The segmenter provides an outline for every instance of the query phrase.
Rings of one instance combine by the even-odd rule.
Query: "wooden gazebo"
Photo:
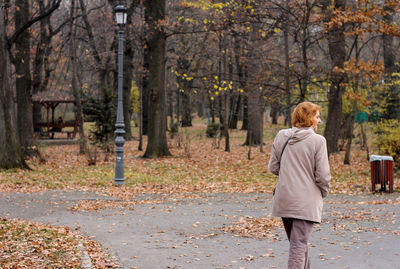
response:
[[[75,109],[75,118],[73,122],[64,122],[60,123],[55,121],[54,116],[54,112],[57,106],[62,103],[66,104],[73,103],[76,107],[76,101],[74,97],[70,93],[59,91],[45,91],[34,94],[32,97],[33,104],[38,104],[44,107],[46,111],[46,122],[38,122],[34,123],[34,130],[40,130],[48,136],[51,133],[58,127],[58,132],[66,133],[68,138],[75,138],[76,134],[78,131],[78,123]],[[73,131],[65,131],[61,130],[65,127],[73,127]],[[51,112],[51,118],[49,117]]]

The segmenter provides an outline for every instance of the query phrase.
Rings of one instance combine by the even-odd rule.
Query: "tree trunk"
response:
[[[229,114],[230,116],[229,105],[230,95],[231,91],[227,90],[224,94],[224,116],[225,120],[224,122],[223,129],[225,140],[225,150],[226,152],[230,152],[230,147],[229,126]],[[227,64],[226,57],[226,49],[224,52],[223,62],[225,70],[228,64],[228,70],[229,76],[228,78],[230,82],[229,83],[233,81],[233,67],[230,60]],[[230,54],[229,58],[233,57]]]
[[[166,36],[162,29],[158,24],[165,19],[165,0],[157,0],[153,1],[144,1],[145,11],[145,20],[148,26],[147,39],[148,54],[147,57],[149,66],[148,70],[151,78],[148,82],[147,88],[148,92],[148,131],[148,141],[144,157],[155,158],[162,156],[171,155],[168,146],[166,132],[167,128],[166,124],[166,120],[165,69],[165,60]]]
[[[203,118],[205,117],[204,106],[203,102],[198,101],[196,102],[197,108],[197,113],[198,117]]]
[[[236,66],[240,88],[244,91],[246,86],[247,68],[247,67],[246,63],[242,63],[240,60],[242,52],[244,48],[244,44],[243,46],[241,40],[238,36],[235,36],[234,41],[234,50]],[[243,121],[242,125],[241,130],[247,130],[247,113],[248,115],[247,106],[247,96],[243,96]],[[239,95],[236,108],[234,112],[234,118],[237,117],[236,120],[237,121],[241,107],[242,95],[239,91]]]
[[[185,87],[184,90],[185,91],[181,93],[182,99],[182,115],[181,126],[184,127],[188,127],[192,126],[191,105],[192,107],[189,93],[186,91],[189,91],[189,88]]]
[[[232,129],[237,129],[237,125],[239,118],[240,109],[241,105],[242,94],[240,92],[237,96],[237,98],[232,97],[231,100],[232,105],[231,107],[231,111],[230,116],[231,114],[231,118],[229,121],[229,128]]]
[[[134,46],[134,41],[129,33],[129,32],[134,26],[132,22],[133,14],[136,8],[140,1],[132,1],[128,8],[127,21],[126,27],[127,33],[125,37],[126,42],[125,47],[124,53],[123,82],[123,109],[125,129],[125,134],[124,136],[125,140],[131,140],[133,139],[131,123],[132,108],[131,99],[131,91],[133,80],[133,73],[134,67],[133,65],[135,49]]]
[[[188,127],[192,126],[191,106],[192,107],[190,95],[193,80],[188,81],[185,76],[189,71],[191,64],[189,60],[182,58],[184,57],[179,57],[178,62],[178,70],[181,75],[177,78],[179,86],[178,92],[179,96],[179,101],[182,100],[182,109],[178,112],[182,112],[181,125],[183,127]]]
[[[217,96],[218,102],[218,112],[220,125],[223,126],[224,124],[224,118],[223,107],[222,96],[220,95]],[[222,133],[221,134],[222,136]]]
[[[355,115],[357,112],[357,105],[355,100],[353,100],[353,104],[352,111],[350,117],[350,121],[347,127],[347,140],[346,151],[344,160],[344,164],[350,165],[350,157],[351,149],[353,134],[354,125]]]
[[[149,75],[150,69],[151,55],[147,43],[145,46],[144,44],[143,57],[143,64],[142,85],[142,132],[143,136],[148,134],[149,108],[149,94],[150,73]],[[147,29],[147,32],[151,30]]]
[[[350,157],[352,142],[354,126],[355,116],[358,112],[357,100],[352,100],[352,109],[350,117],[350,122],[348,126],[347,135],[347,140],[346,151],[344,160],[344,164],[350,165]],[[358,67],[360,56],[360,51],[358,47],[358,35],[355,39],[354,43],[355,51],[355,66]],[[360,77],[359,79],[359,75],[355,75],[354,80],[354,89],[355,93],[358,92],[359,83]],[[361,119],[360,122],[361,124]]]
[[[328,41],[329,53],[332,61],[331,84],[328,96],[328,114],[326,126],[324,133],[327,143],[328,153],[334,153],[338,152],[338,141],[342,116],[342,96],[345,90],[343,84],[347,79],[346,74],[342,72],[345,60],[346,60],[346,45],[343,25],[339,27],[335,25],[328,29]],[[331,11],[328,7],[331,1],[327,0],[323,0],[324,4],[323,6],[328,23],[331,18]],[[346,4],[346,0],[336,0],[334,3],[335,10],[345,10]]]
[[[288,23],[289,25],[288,16],[288,12],[285,12],[284,32],[284,44],[285,66],[285,81],[286,103],[286,109],[285,124],[289,125],[291,128],[291,99],[290,80],[290,71],[289,67],[290,63],[289,52],[289,48],[288,35],[289,30]],[[285,9],[289,11],[289,6],[288,4],[289,0],[285,0]]]
[[[247,134],[246,138],[245,145],[249,145],[251,140],[251,146],[259,146],[262,141],[262,121],[263,123],[262,114],[262,104],[260,104],[260,92],[256,89],[249,93],[248,114],[248,123]]]
[[[4,9],[0,7],[0,168],[4,169],[17,168],[28,168],[24,160],[18,135],[18,129],[16,120],[16,116],[13,98],[13,93],[11,83],[11,68],[10,57],[6,37],[6,30]],[[0,5],[4,5],[4,1],[0,1]]]
[[[223,131],[225,139],[225,150],[226,152],[230,152],[230,145],[229,128],[228,123],[229,107],[229,97],[228,93],[225,93],[224,98],[224,118],[226,119],[223,126]]]
[[[214,101],[212,100],[211,99],[209,95],[208,94],[209,108],[211,116],[211,122],[214,123],[215,123],[215,118],[214,105]]]
[[[143,90],[142,86],[139,86],[139,123],[139,141],[138,150],[141,151],[143,150]]]
[[[123,84],[123,112],[124,116],[125,132],[124,136],[125,140],[133,140],[131,125],[131,116],[132,112],[131,103],[131,95],[133,67],[133,61],[134,53],[133,42],[128,35],[126,39],[126,44],[124,52]]]
[[[30,59],[30,33],[26,30],[21,33],[15,42],[15,60],[16,82],[16,90],[17,106],[18,110],[17,115],[18,128],[21,145],[24,155],[28,155],[32,152],[33,140],[33,124],[32,109],[31,86]],[[29,1],[19,0],[15,2],[17,6],[15,14],[15,25],[16,29],[22,28],[30,19],[30,8]]]
[[[47,33],[47,30],[49,26],[50,20],[50,16],[40,21],[40,39],[39,39],[33,64],[33,73],[32,90],[32,94],[38,93],[44,90],[43,82],[44,59],[47,47],[50,46],[50,39]],[[42,106],[39,104],[33,104],[33,124],[41,122],[41,110]],[[43,13],[45,9],[43,1],[38,1],[40,13]]]
[[[272,121],[271,119],[272,124],[278,124],[278,119],[279,109],[277,105],[277,104],[272,103],[271,105],[271,109],[270,114]]]
[[[243,100],[243,118],[241,130],[248,130],[248,121],[249,117],[248,108],[248,102],[249,98],[248,95],[244,95]]]
[[[74,26],[75,8],[75,0],[71,0],[70,21],[69,45],[70,61],[72,68],[72,79],[71,83],[72,87],[72,92],[75,99],[76,113],[77,120],[79,125],[79,134],[80,138],[79,140],[80,150],[80,154],[84,154],[86,151],[86,140],[84,132],[84,127],[82,107],[81,98],[81,91],[78,86],[77,75],[76,49],[75,42],[75,36],[76,38]]]
[[[362,142],[362,144],[364,147],[366,151],[366,156],[367,154],[366,158],[368,162],[370,158],[369,157],[369,149],[367,139],[363,125],[362,121],[360,121],[360,130]]]
[[[383,43],[383,51],[385,74],[385,82],[390,85],[389,88],[389,95],[387,107],[387,118],[395,119],[399,120],[400,106],[400,94],[398,85],[393,83],[392,74],[397,71],[395,66],[396,60],[396,55],[394,43],[394,35],[385,33],[382,35]],[[395,13],[392,7],[389,6],[389,0],[385,0],[385,4],[384,9],[386,13],[383,18],[385,24],[389,25],[393,25],[393,14]]]
[[[168,96],[168,115],[170,118],[170,119],[169,127],[170,129],[174,122],[174,115],[173,98],[173,91],[169,91]]]

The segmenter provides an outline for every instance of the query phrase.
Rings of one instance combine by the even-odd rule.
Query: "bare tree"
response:
[[[27,166],[24,160],[19,139],[16,116],[13,99],[13,95],[10,78],[11,78],[11,69],[10,56],[6,37],[5,10],[5,1],[1,0],[0,3],[0,167],[6,169],[18,167],[19,168],[26,168]]]
[[[400,93],[398,85],[395,84],[393,78],[393,73],[398,72],[399,68],[394,64],[397,62],[395,49],[394,42],[394,38],[393,34],[384,32],[382,36],[383,44],[383,53],[385,72],[385,81],[389,85],[389,94],[387,112],[387,118],[399,119],[400,111]],[[394,5],[394,1],[384,0],[384,9],[385,13],[383,18],[385,24],[391,26],[393,23],[393,15],[395,14]]]
[[[79,125],[79,136],[80,154],[84,154],[86,151],[86,139],[84,129],[84,125],[82,107],[81,94],[81,90],[78,86],[77,77],[78,79],[76,48],[75,42],[76,34],[74,27],[75,9],[75,0],[71,0],[70,19],[69,45],[70,62],[72,69],[72,77],[71,82],[73,95],[75,99],[76,111],[77,120]]]
[[[328,116],[324,135],[327,141],[328,152],[333,153],[338,152],[338,141],[342,116],[342,97],[345,90],[344,84],[347,80],[346,73],[342,72],[347,54],[346,45],[346,41],[344,33],[344,25],[336,25],[336,24],[329,27],[327,35],[329,52],[332,63],[332,69],[330,78],[331,80],[331,84],[328,96]],[[323,8],[326,17],[326,21],[329,22],[332,17],[332,10],[328,7],[332,4],[330,0],[322,0]],[[346,0],[336,0],[333,4],[335,10],[344,10],[346,6]]]

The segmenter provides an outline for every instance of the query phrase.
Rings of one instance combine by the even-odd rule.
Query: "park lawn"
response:
[[[242,145],[245,140],[246,131],[234,130],[230,131],[230,152],[224,152],[225,144],[224,139],[220,140],[205,137],[205,128],[203,122],[195,123],[193,127],[180,129],[180,135],[172,139],[168,137],[169,146],[172,156],[155,159],[142,159],[143,151],[138,151],[138,140],[127,141],[124,148],[125,186],[121,188],[113,186],[115,159],[115,154],[111,154],[108,161],[104,161],[104,154],[98,154],[96,165],[89,166],[87,156],[78,154],[79,150],[78,145],[50,146],[42,146],[40,150],[46,162],[42,163],[37,159],[27,160],[32,170],[9,170],[0,172],[0,191],[32,192],[45,190],[64,189],[101,191],[107,194],[123,197],[130,197],[144,193],[175,194],[208,192],[252,192],[271,193],[277,178],[267,170],[270,148],[274,137],[282,126],[274,127],[266,127],[264,132],[265,144],[261,153],[259,147],[252,147],[250,161],[248,157],[249,148]],[[355,194],[370,191],[370,180],[369,163],[366,159],[366,153],[360,149],[358,145],[353,145],[351,165],[343,165],[344,152],[330,156],[332,180],[332,193],[344,193]]]

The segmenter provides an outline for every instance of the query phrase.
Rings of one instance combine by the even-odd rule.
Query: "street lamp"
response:
[[[116,130],[115,132],[116,136],[115,140],[116,148],[116,163],[115,172],[114,185],[124,185],[124,166],[123,161],[124,145],[125,141],[123,136],[125,133],[124,127],[123,106],[123,102],[122,98],[123,94],[122,89],[123,91],[123,41],[124,27],[126,23],[127,15],[127,9],[124,3],[120,2],[119,4],[114,7],[114,10],[117,23],[119,27],[118,35],[119,33],[118,48],[118,93],[117,114],[116,125],[115,123]]]

